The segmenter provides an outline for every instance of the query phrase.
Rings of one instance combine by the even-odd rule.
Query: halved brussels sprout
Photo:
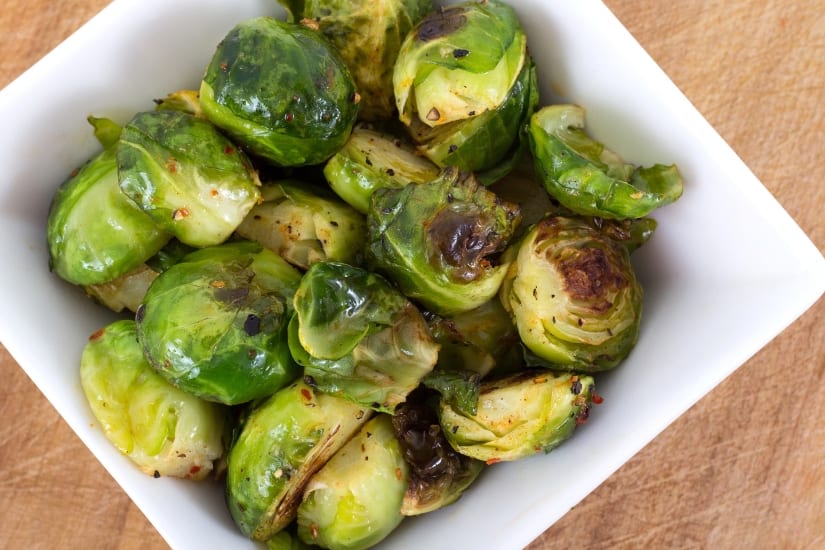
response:
[[[526,36],[512,8],[496,0],[488,0],[483,2],[467,2],[432,11],[408,34],[398,55],[393,76],[394,91],[400,120],[408,126],[415,115],[425,124],[432,127],[480,115],[501,105],[516,82],[528,58]]]
[[[496,261],[496,255],[503,250],[520,221],[519,206],[501,200],[479,184],[471,174],[459,172],[456,168],[448,168],[433,182],[396,189],[381,189],[374,192],[368,218],[369,242],[367,254],[372,266],[392,278],[406,295],[418,301],[431,311],[443,315],[450,315],[476,308],[492,298],[497,292],[508,266]]]
[[[295,314],[290,323],[289,336],[290,349],[295,360],[304,367],[305,380],[322,391],[338,395],[381,411],[392,412],[434,367],[437,359],[438,345],[433,341],[422,315],[412,304],[383,278],[362,269],[338,263],[323,262],[314,264],[303,277],[294,299]]]
[[[577,425],[587,420],[593,396],[593,377],[568,373],[555,374],[551,371],[533,369],[501,379],[483,383],[477,414],[467,415],[456,410],[443,400],[438,411],[443,432],[452,447],[461,454],[490,463],[515,460],[541,452],[547,453],[571,436]]]
[[[552,368],[587,372],[610,369],[618,364],[629,354],[637,339],[642,311],[642,289],[635,276],[626,245],[616,241],[583,219],[563,216],[550,216],[534,226],[517,245],[512,246],[504,255],[511,264],[500,291],[501,302],[514,318],[522,342],[530,352],[527,356],[528,364],[548,366]]]
[[[488,185],[500,179],[515,167],[527,148],[527,138],[524,131],[525,124],[538,105],[539,100],[535,66],[530,60],[522,69],[517,80],[500,105],[479,115],[437,126],[431,127],[414,117],[410,124],[410,132],[413,139],[418,145],[418,151],[440,167],[455,166],[464,171],[473,171],[483,184]]]
[[[368,548],[384,539],[402,521],[401,506],[407,488],[408,470],[400,445],[394,433],[390,416],[381,414],[370,419],[349,442],[340,449],[309,481],[297,513],[298,534],[304,542],[333,550],[360,550]]]
[[[313,263],[329,260],[354,264],[361,263],[363,244],[366,238],[366,222],[363,216],[348,205],[343,203],[326,189],[295,180],[285,180],[263,187],[262,192],[263,202],[253,208],[237,230],[237,234],[247,239],[255,241],[276,252],[293,265],[306,269]]]
[[[289,12],[293,20],[309,19],[330,42],[346,63],[352,73],[361,99],[358,115],[360,119],[373,121],[390,118],[395,112],[392,78],[394,64],[404,38],[412,28],[432,7],[431,0],[278,0]]]
[[[423,183],[434,180],[439,174],[439,168],[426,159],[416,154],[413,146],[406,141],[389,134],[362,127],[356,127],[344,147],[329,159],[324,168],[324,174],[331,188],[345,201],[361,213],[367,213],[369,209],[370,197],[376,189],[388,187],[393,188],[403,187],[411,183]]]
[[[205,72],[200,89],[200,103],[205,116],[253,153],[281,166],[300,166],[322,163],[345,143],[357,116],[359,98],[350,72],[337,52],[320,33],[300,25],[282,22],[270,17],[260,17],[241,22],[233,28],[221,42]]]
[[[124,128],[117,149],[117,166],[121,190],[157,223],[184,243],[197,247],[213,246],[222,243],[231,235],[260,197],[258,176],[244,153],[207,121],[177,110],[139,112]]]
[[[110,143],[116,142],[120,128],[106,119],[89,119],[95,127],[95,132],[101,141],[110,145],[85,164],[58,188],[52,200],[47,221],[47,233],[50,267],[60,278],[77,285],[91,285],[109,282],[137,268],[161,249],[171,236],[122,193],[119,186],[115,149]]]
[[[239,434],[228,454],[228,465],[226,482],[228,508],[235,522],[245,535],[257,540],[267,540],[294,520],[306,483],[357,431],[371,417],[371,411],[346,400],[317,392],[299,380],[280,390],[254,409],[243,421]]]
[[[287,344],[287,325],[292,312],[291,301],[301,277],[300,273],[276,254],[252,242],[236,242],[193,252],[163,273],[152,283],[136,315],[139,339],[148,360],[166,379],[189,392],[208,400],[234,405],[269,395],[290,382],[300,374],[298,366],[292,361]]]
[[[645,168],[627,164],[615,153],[588,136],[584,130],[584,109],[575,104],[545,106],[532,116],[529,123],[529,141],[538,172],[542,178],[547,191],[563,205],[572,211],[580,214],[619,219],[643,217],[656,208],[677,200],[683,192],[683,182],[677,167],[658,164]]]
[[[87,400],[106,437],[148,475],[203,479],[213,470],[214,463],[224,454],[223,436],[227,410],[223,406],[201,400],[173,386],[156,373],[146,361],[137,340],[135,322],[131,320],[119,320],[92,334],[81,356],[80,369],[80,381]]]
[[[405,459],[409,467],[409,480],[401,511],[404,516],[413,516],[430,512],[455,502],[480,474],[485,463],[458,453],[450,446],[442,431],[436,410],[428,401],[427,393],[419,390],[411,395],[409,399],[399,406],[392,418],[394,430],[403,450]]]

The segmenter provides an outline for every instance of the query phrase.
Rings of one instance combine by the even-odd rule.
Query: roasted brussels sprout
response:
[[[656,208],[670,203],[682,196],[683,182],[677,167],[658,164],[645,168],[627,164],[615,153],[588,136],[584,129],[585,111],[580,106],[565,104],[544,107],[532,116],[529,123],[529,141],[538,171],[548,192],[564,206],[576,213],[614,219],[641,218]]]
[[[346,400],[321,393],[299,381],[278,391],[257,407],[244,419],[237,438],[228,454],[227,485],[227,503],[233,519],[245,535],[257,540],[265,541],[294,520],[306,483],[327,461],[340,448],[345,444],[370,417],[371,411]]]
[[[479,115],[437,126],[431,127],[414,117],[410,124],[410,134],[418,145],[417,151],[440,167],[455,166],[462,170],[475,172],[479,180],[486,185],[496,182],[512,170],[521,159],[527,148],[527,137],[524,131],[524,125],[536,108],[539,100],[535,67],[532,61],[524,66],[517,80],[502,102],[497,108],[483,112]]]
[[[551,371],[533,369],[493,381],[485,381],[482,385],[478,411],[474,416],[460,413],[442,399],[439,414],[442,431],[453,448],[461,454],[490,463],[515,460],[540,452],[548,452],[570,437],[577,426],[587,420],[592,400],[594,383],[591,376],[567,373],[555,374]]]
[[[366,224],[364,216],[339,200],[327,189],[294,180],[286,180],[267,185],[262,190],[263,202],[253,208],[237,230],[237,234],[247,239],[256,241],[279,254],[290,263],[304,269],[317,262],[328,260],[357,264],[363,261],[362,249],[366,236]]]
[[[304,542],[335,550],[360,550],[368,548],[382,540],[402,521],[401,506],[407,488],[408,470],[400,445],[394,434],[391,418],[383,414],[374,417],[361,427],[358,433],[329,460],[309,481],[297,513],[298,533]]]
[[[395,112],[392,77],[394,64],[404,38],[412,28],[432,7],[431,0],[278,0],[289,12],[293,20],[310,20],[330,42],[346,63],[351,71],[361,98],[358,115],[360,119],[373,121],[391,118]]]
[[[413,516],[430,512],[455,502],[483,470],[485,463],[458,453],[450,446],[442,431],[436,410],[428,401],[428,393],[417,389],[409,399],[399,406],[392,418],[394,430],[403,450],[405,459],[409,467],[409,480],[401,511],[404,516]]]
[[[291,301],[301,274],[276,254],[251,242],[237,242],[195,251],[163,273],[153,282],[136,314],[139,339],[149,362],[168,380],[187,391],[205,399],[230,404],[238,404],[269,395],[290,382],[300,374],[298,366],[292,361],[287,344],[287,325],[292,312]]]
[[[512,8],[496,0],[488,0],[483,2],[467,2],[432,11],[407,35],[397,58],[393,78],[395,96],[400,120],[408,125],[415,115],[425,124],[432,127],[479,115],[500,106],[515,83],[528,58],[526,37]]]
[[[270,17],[261,17],[244,21],[235,26],[221,42],[205,72],[200,88],[200,103],[205,116],[253,153],[281,166],[300,166],[322,163],[345,143],[357,116],[359,98],[350,72],[341,58],[320,33],[300,25],[282,22]]]
[[[339,263],[324,262],[313,265],[303,277],[294,298],[295,314],[290,322],[289,345],[294,359],[304,367],[305,380],[322,391],[340,396],[380,411],[392,412],[432,369],[437,361],[438,345],[433,341],[422,315],[412,304],[383,278],[362,269]]]
[[[117,167],[121,190],[130,198],[160,226],[184,243],[197,247],[213,246],[222,243],[231,235],[260,197],[258,176],[243,152],[239,149],[206,120],[176,110],[139,112],[124,128],[117,149]]]
[[[297,535],[297,526],[293,523],[276,533],[270,538],[265,541],[267,550],[311,550],[314,546],[305,544]]]
[[[374,193],[368,217],[369,245],[367,250],[368,262],[395,281],[405,294],[421,303],[430,311],[443,315],[451,315],[476,308],[492,298],[497,292],[508,266],[496,263],[496,255],[503,250],[520,221],[519,206],[501,200],[479,184],[470,174],[449,167],[433,182],[396,189],[382,188]]]
[[[483,2],[468,2],[432,11],[407,35],[396,62],[393,81],[400,121],[409,126],[414,140],[421,144],[420,151],[440,166],[456,166],[463,170],[477,172],[492,170],[508,158],[518,157],[521,127],[538,103],[535,70],[527,52],[525,35],[512,8],[498,1],[491,0]],[[485,183],[495,181],[503,172],[491,171]]]
[[[587,372],[610,369],[618,364],[629,354],[637,339],[642,309],[642,289],[635,276],[627,248],[583,219],[563,216],[550,216],[534,226],[517,245],[512,246],[504,255],[510,267],[500,290],[501,302],[514,318],[521,340],[529,352],[527,356],[528,364],[549,366],[553,368]]]
[[[377,189],[387,187],[396,188],[405,186],[410,183],[424,183],[435,179],[439,173],[439,168],[426,159],[416,154],[413,146],[406,141],[389,134],[362,127],[356,127],[344,147],[329,159],[324,168],[324,174],[330,186],[341,198],[360,212],[366,214],[368,210],[372,193]]]
[[[145,473],[156,476],[171,476],[192,479],[203,479],[212,471],[214,462],[222,456],[224,451],[223,435],[226,411],[222,405],[203,401],[173,386],[156,373],[146,361],[137,340],[135,322],[131,320],[119,320],[92,334],[82,354],[80,365],[81,384],[92,411],[107,438]]]
[[[102,142],[110,145],[84,165],[58,188],[51,203],[47,223],[50,268],[61,278],[76,285],[91,285],[109,282],[137,268],[161,249],[171,236],[122,193],[119,187],[115,149],[113,145],[120,133],[120,127],[105,119],[89,118],[95,129],[95,133]]]

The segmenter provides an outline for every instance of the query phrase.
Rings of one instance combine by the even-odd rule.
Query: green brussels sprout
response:
[[[170,382],[201,398],[228,404],[238,404],[268,395],[290,382],[301,373],[290,357],[287,341],[287,325],[292,312],[291,301],[301,274],[276,254],[250,242],[236,242],[193,252],[161,274],[153,282],[136,314],[139,339],[149,362]]]
[[[395,436],[390,416],[382,414],[374,417],[364,424],[356,435],[333,456],[309,481],[297,513],[298,535],[304,542],[333,550],[360,550],[368,548],[382,540],[402,521],[401,507],[407,487],[408,469],[399,443]]]
[[[251,411],[241,424],[238,436],[228,453],[227,462],[226,494],[229,511],[242,533],[256,540],[265,541],[294,521],[306,483],[358,430],[371,417],[371,411],[346,400],[322,393],[318,393],[301,381],[297,381],[281,389]]]
[[[550,371],[534,369],[493,381],[485,381],[482,385],[478,411],[474,416],[461,413],[442,400],[438,410],[442,431],[452,447],[461,454],[490,463],[515,460],[541,452],[547,453],[571,436],[576,427],[588,418],[591,402],[595,399],[593,377],[569,373],[555,374]]]
[[[475,372],[482,377],[486,376],[494,369],[499,373],[512,371],[521,368],[523,364],[519,335],[509,314],[504,308],[498,298],[495,297],[477,308],[448,317],[433,315],[428,316],[428,324],[434,339],[440,346],[438,362],[439,367],[464,369]]]
[[[327,189],[293,180],[286,180],[263,187],[262,192],[263,202],[255,206],[235,232],[245,239],[253,240],[276,252],[293,265],[306,269],[313,263],[328,260],[356,264],[362,262],[362,250],[366,235],[366,224],[364,216],[339,200]]]
[[[496,0],[489,0],[482,2],[467,2],[433,11],[417,24],[404,40],[395,65],[393,79],[394,91],[400,120],[407,126],[416,115],[422,123],[432,127],[476,116],[499,107],[515,84],[528,58],[526,36],[512,8]]]
[[[119,188],[115,149],[112,145],[120,133],[120,127],[108,120],[89,117],[95,129],[95,134],[107,147],[92,158],[58,188],[52,200],[47,221],[47,233],[50,267],[60,278],[77,285],[91,285],[109,282],[137,268],[164,246],[171,236],[123,194]]]
[[[358,115],[360,119],[373,121],[391,118],[395,112],[392,77],[394,65],[403,40],[414,25],[432,9],[432,1],[426,0],[278,0],[288,11],[294,21],[311,20],[341,56],[351,71],[361,99]]]
[[[251,152],[279,166],[298,166],[318,164],[326,160],[346,142],[357,115],[359,98],[351,75],[343,60],[320,33],[300,25],[282,22],[270,17],[260,17],[241,22],[233,28],[221,42],[205,72],[200,88],[200,103],[205,116],[228,133]]]
[[[346,264],[324,262],[315,264],[304,275],[294,298],[295,314],[290,322],[289,344],[294,360],[304,367],[305,380],[322,391],[338,395],[380,411],[392,412],[435,366],[439,346],[433,341],[422,315],[405,297],[380,276]]]
[[[633,271],[627,247],[583,219],[563,216],[550,216],[534,226],[517,245],[512,246],[504,255],[511,265],[500,290],[500,301],[513,317],[522,341],[528,351],[527,360],[529,365],[544,365],[553,368],[588,372],[611,369],[627,356],[637,340],[642,310],[642,289]]]
[[[488,185],[498,181],[515,167],[527,148],[527,138],[524,134],[524,125],[538,105],[539,99],[535,66],[530,60],[522,69],[516,81],[500,105],[479,115],[432,127],[413,117],[410,125],[410,132],[414,141],[418,144],[418,151],[440,167],[455,166],[464,171],[473,171],[483,184]]]
[[[409,399],[397,407],[392,419],[393,427],[404,454],[410,473],[401,513],[406,516],[415,516],[436,510],[455,502],[469,486],[473,483],[484,468],[484,462],[469,457],[456,452],[450,445],[441,429],[436,409],[429,404],[427,393],[417,390],[411,394]]]
[[[683,182],[677,167],[658,164],[648,167],[638,167],[624,162],[618,155],[587,135],[584,129],[585,112],[581,106],[564,104],[544,107],[531,117],[528,129],[530,147],[539,173],[548,192],[565,207],[576,213],[614,219],[639,218],[647,215],[654,209],[677,200],[683,192]]]
[[[226,418],[226,407],[201,400],[173,386],[156,373],[146,361],[136,338],[136,328],[134,320],[119,320],[92,334],[82,353],[80,365],[80,379],[83,390],[92,411],[107,438],[145,473],[156,476],[170,476],[202,480],[212,471],[215,463],[224,453],[223,435]]]
[[[473,370],[457,367],[437,364],[433,371],[422,379],[421,385],[436,391],[456,409],[463,413],[472,415],[476,413],[480,391],[481,375]]]
[[[162,227],[182,242],[195,247],[213,246],[222,243],[231,235],[260,197],[258,176],[244,153],[225,137],[207,120],[174,110],[139,112],[124,128],[117,149],[117,166],[121,190]]]
[[[426,159],[416,154],[413,145],[390,134],[356,126],[344,147],[329,159],[324,168],[324,175],[330,186],[340,197],[358,211],[365,214],[368,212],[372,193],[377,189],[386,187],[395,188],[403,187],[410,183],[423,183],[431,181],[439,175],[439,168]]]
[[[159,274],[178,261],[193,249],[181,243],[173,238],[155,255],[143,264],[113,280],[108,282],[85,286],[86,293],[100,304],[116,312],[120,312],[127,309],[135,313],[142,302],[149,287]]]
[[[507,263],[496,263],[496,255],[503,250],[520,221],[519,206],[500,199],[479,184],[471,174],[459,172],[456,168],[448,168],[433,182],[396,189],[379,189],[373,195],[368,217],[369,245],[367,249],[368,263],[395,281],[404,294],[424,305],[428,310],[441,315],[451,315],[479,307],[495,295],[508,268]]]

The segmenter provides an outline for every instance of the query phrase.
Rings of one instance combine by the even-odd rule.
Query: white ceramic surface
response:
[[[677,162],[687,182],[683,199],[655,213],[660,225],[652,240],[633,257],[646,291],[642,335],[629,360],[615,371],[598,377],[598,390],[606,399],[573,438],[549,455],[491,467],[457,504],[429,516],[409,520],[384,544],[385,548],[520,549],[573,506],[682,413],[806,310],[825,290],[825,259],[774,199],[605,7],[595,0],[512,0],[528,32],[531,51],[537,61],[545,103],[555,98],[578,102],[587,108],[589,130],[633,163]],[[51,195],[67,174],[95,151],[96,145],[84,117],[93,113],[125,122],[133,112],[152,108],[151,99],[180,88],[195,86],[219,39],[240,19],[276,11],[274,0],[116,0],[83,28],[0,93],[0,168],[0,256],[5,262],[0,274],[0,340],[57,410],[174,548],[218,549],[254,547],[237,533],[224,507],[221,488],[142,475],[107,442],[95,424],[81,392],[77,373],[79,357],[88,335],[113,318],[48,272],[44,225]]]

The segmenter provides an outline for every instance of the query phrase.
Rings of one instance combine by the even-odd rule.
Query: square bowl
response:
[[[522,548],[592,490],[665,427],[807,309],[825,290],[825,262],[819,252],[739,159],[601,3],[511,0],[526,28],[541,80],[543,103],[564,99],[587,107],[589,131],[630,161],[641,164],[677,162],[687,184],[684,198],[654,214],[660,225],[651,241],[633,256],[646,293],[642,335],[630,358],[616,370],[597,378],[599,393],[607,397],[587,425],[553,453],[490,468],[457,504],[425,517],[407,520],[384,545],[393,548]],[[116,0],[73,36],[0,93],[0,113],[5,124],[0,150],[4,176],[0,183],[0,252],[10,268],[0,271],[0,301],[5,307],[0,323],[0,340],[58,411],[173,548],[240,548],[256,546],[239,535],[226,511],[220,486],[146,477],[114,449],[96,427],[83,395],[77,375],[80,353],[89,335],[114,317],[89,303],[82,291],[69,287],[47,271],[45,221],[51,195],[67,174],[98,148],[84,117],[91,113],[125,122],[134,112],[152,108],[151,99],[180,88],[195,87],[216,45],[234,23],[251,16],[279,13],[272,0],[182,0],[172,3],[155,0]]]

